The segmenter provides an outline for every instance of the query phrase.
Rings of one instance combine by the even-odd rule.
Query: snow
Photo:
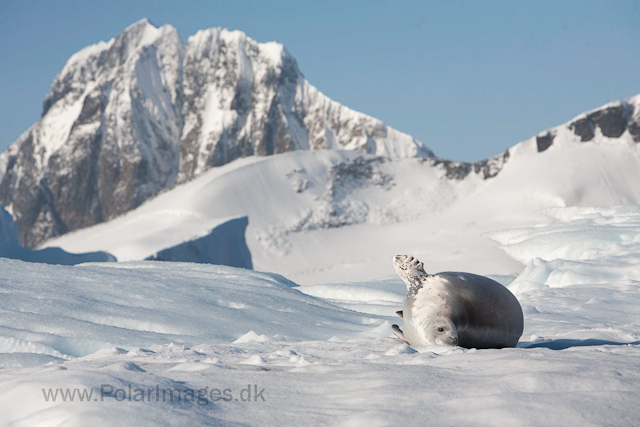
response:
[[[65,252],[109,251],[124,262],[61,266],[0,259],[0,424],[25,425],[196,424],[301,425],[635,425],[640,415],[640,191],[640,147],[626,130],[619,138],[608,138],[596,127],[594,140],[583,144],[567,123],[549,130],[554,143],[540,153],[535,137],[510,148],[507,162],[503,156],[487,164],[493,179],[473,170],[460,180],[447,177],[447,171],[419,141],[330,100],[300,76],[291,94],[264,90],[255,95],[258,114],[278,94],[286,117],[297,107],[308,113],[295,147],[313,150],[241,159],[209,171],[108,222],[49,240],[39,252],[18,247],[16,230],[9,212],[0,211],[0,255],[39,261],[65,258],[76,262],[96,260],[88,254],[72,255]],[[508,288],[521,301],[526,329],[516,349],[479,350],[437,346],[408,347],[390,333],[407,290],[390,262],[395,254],[410,254],[422,260],[428,273],[450,270],[489,275]],[[276,58],[283,67],[289,54],[275,43],[258,45],[261,58],[249,61],[245,43],[254,43],[242,33],[216,29],[196,33],[182,53],[173,27],[156,28],[144,19],[128,29],[133,39],[123,71],[136,73],[115,81],[105,115],[126,121],[134,113],[149,119],[143,127],[176,121],[170,105],[175,102],[183,54],[199,64],[213,37],[223,37],[237,57],[238,83],[263,80]],[[93,72],[71,64],[68,72],[80,72],[79,90],[51,107],[33,135],[46,160],[48,146],[85,125],[67,129],[90,90],[83,85]],[[219,116],[231,99],[209,81],[202,85],[203,137],[223,131],[233,118]],[[179,125],[169,125],[162,137],[148,140],[141,149],[155,154],[162,139],[177,146]],[[44,393],[64,390],[93,393],[89,402],[46,398]],[[174,156],[158,159],[158,169],[176,174]],[[158,393],[165,388],[181,392],[180,400],[162,400]],[[175,33],[164,48],[155,45],[168,32]],[[75,58],[101,54],[101,44]],[[263,116],[247,116],[247,129]],[[147,257],[195,263],[145,261]],[[117,128],[118,144],[130,137]],[[198,120],[186,117],[185,132]],[[0,170],[7,168],[7,155],[0,158]],[[242,400],[245,392],[254,393],[251,403]],[[352,151],[314,151],[338,147]],[[26,137],[8,149],[13,154]],[[128,109],[136,90],[136,108]],[[233,398],[219,400],[223,390]],[[223,263],[256,270],[210,264]]]
[[[165,242],[152,247],[137,237],[141,233],[163,240],[170,235],[185,241],[206,234],[225,218],[247,216],[249,221],[245,237],[255,269],[278,272],[302,284],[337,283],[371,280],[394,274],[389,258],[399,253],[409,253],[424,261],[427,272],[461,270],[479,274],[513,275],[521,272],[528,259],[517,256],[513,244],[508,255],[484,234],[554,222],[554,218],[544,214],[544,209],[568,206],[605,206],[640,203],[640,147],[625,140],[578,144],[558,134],[549,150],[537,153],[535,137],[513,147],[509,158],[495,178],[483,179],[473,171],[462,180],[444,179],[445,170],[422,159],[385,159],[348,151],[300,151],[267,157],[242,159],[209,171],[190,182],[166,192],[135,210],[110,222],[59,237],[45,243],[75,252],[103,250],[113,254],[120,260],[141,260],[161,249]],[[166,229],[172,233],[158,233]]]
[[[282,64],[282,59],[284,48],[282,44],[275,42],[268,42],[260,45],[260,50],[263,55],[267,57],[273,66],[280,67]]]
[[[421,424],[448,425],[634,425],[640,414],[640,311],[640,243],[640,206],[554,208],[543,213],[557,221],[493,234],[505,251],[519,245],[518,257],[528,265],[520,275],[497,278],[517,296],[525,312],[525,331],[516,349],[480,350],[438,346],[408,347],[391,335],[391,323],[403,322],[393,313],[401,307],[405,286],[398,276],[372,281],[298,286],[279,275],[220,266],[142,261],[123,263],[52,266],[2,259],[0,314],[0,422],[27,425],[63,422],[67,425],[110,424],[119,420],[126,424],[373,425]],[[90,402],[46,400],[44,394],[60,389],[94,394]],[[582,248],[604,236],[614,241],[619,244],[580,253]],[[567,244],[563,254],[555,254],[546,243],[550,238]],[[162,399],[162,390],[180,392],[181,399]],[[220,399],[223,389],[231,393],[229,401]]]
[[[69,73],[78,66],[78,65],[89,61],[93,58],[97,56],[104,51],[110,49],[114,42],[116,38],[113,38],[107,41],[101,41],[95,44],[87,46],[71,56],[65,65],[63,69],[60,74],[65,75]]]
[[[38,134],[37,139],[42,142],[45,154],[40,162],[39,166],[46,165],[50,156],[64,146],[68,139],[73,125],[76,121],[82,109],[84,101],[87,95],[94,86],[90,84],[90,89],[87,89],[79,98],[74,100],[72,96],[68,96],[66,102],[60,102],[51,107],[47,114],[43,117],[37,130]]]
[[[20,246],[18,238],[18,229],[11,214],[0,205],[0,258],[6,258],[17,259],[25,261],[52,264],[72,265],[85,262],[115,262],[116,258],[105,252],[99,251],[87,253],[69,253],[57,247],[49,247],[39,250],[31,250]]]
[[[203,121],[201,137],[202,138],[200,146],[202,152],[205,149],[210,141],[217,141],[224,130],[233,124],[237,117],[236,111],[231,109],[230,105],[233,100],[232,91],[233,88],[228,88],[227,92],[220,95],[220,89],[217,88],[213,89],[209,89],[206,96],[204,110],[202,114]]]
[[[146,259],[168,261],[179,261],[215,264],[251,269],[252,265],[251,255],[245,241],[245,232],[248,222],[247,216],[228,220],[215,227],[205,236],[180,243],[172,247],[164,248]]]
[[[69,85],[63,96],[50,106],[40,121],[33,127],[35,150],[34,160],[38,169],[46,168],[49,160],[54,154],[62,152],[76,138],[82,138],[79,134],[92,135],[104,124],[100,121],[78,126],[78,120],[86,98],[91,95],[99,97],[100,91],[111,92],[111,86],[130,89],[138,88],[148,116],[153,120],[164,124],[156,129],[169,128],[163,134],[166,140],[179,140],[179,130],[174,124],[176,120],[170,93],[174,96],[175,88],[176,72],[172,72],[171,68],[177,68],[179,64],[172,64],[171,50],[182,43],[174,27],[167,25],[157,28],[145,18],[127,27],[118,37],[86,47],[70,57],[62,71],[55,79],[48,97],[65,85]],[[110,104],[106,114],[110,116],[115,109],[122,117],[131,112],[122,113],[123,108],[134,109],[128,89],[119,98],[115,90],[110,93]],[[123,44],[126,57],[121,58],[121,63],[108,67],[99,59],[109,54],[114,45],[119,42]],[[145,48],[163,43],[167,45],[163,47],[163,58],[158,58],[157,62],[164,59],[163,70],[159,70],[155,59],[145,55]],[[176,169],[177,165],[163,166],[167,169]],[[122,133],[118,140],[127,139]],[[158,143],[152,137],[150,143]],[[123,107],[123,103],[129,103],[128,107]],[[166,174],[171,175],[171,170],[167,170]]]

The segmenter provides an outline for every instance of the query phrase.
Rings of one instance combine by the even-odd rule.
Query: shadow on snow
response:
[[[624,346],[627,345],[640,345],[640,341],[630,342],[618,342],[605,340],[595,339],[577,340],[579,339],[556,339],[558,340],[553,340],[526,345],[526,343],[517,346],[521,348],[547,348],[553,350],[563,350],[575,347],[586,347],[608,345]]]

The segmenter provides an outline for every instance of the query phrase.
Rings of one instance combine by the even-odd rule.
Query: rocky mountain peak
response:
[[[51,237],[108,220],[129,211],[160,192],[177,184],[188,181],[209,169],[245,156],[277,154],[293,150],[337,148],[398,157],[433,156],[428,148],[410,136],[391,128],[374,118],[347,108],[323,95],[304,78],[294,59],[279,42],[259,43],[240,32],[219,28],[203,30],[188,38],[186,46],[172,25],[157,27],[145,18],[125,28],[116,38],[86,47],[72,56],[54,81],[44,101],[42,117],[0,156],[0,201],[15,217],[23,246],[34,247]]]

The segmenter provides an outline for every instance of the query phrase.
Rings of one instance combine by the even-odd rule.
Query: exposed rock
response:
[[[542,136],[538,135],[536,139],[537,148],[538,152],[542,152],[548,149],[553,143],[553,141],[555,137],[555,135],[548,131],[547,133]]]
[[[610,138],[619,138],[624,132],[629,124],[630,117],[633,110],[633,106],[625,102],[620,102],[618,105],[606,106],[576,120],[568,126],[576,135],[580,136],[582,142],[586,142],[590,141],[594,138],[596,128],[599,128],[603,136]]]
[[[587,142],[592,140],[595,136],[594,131],[594,125],[592,121],[587,117],[576,120],[569,125],[570,129],[573,130],[576,135],[580,136],[582,142]]]
[[[12,211],[20,231],[20,240],[25,246],[35,247],[49,238],[111,219],[135,208],[158,193],[195,177],[212,167],[222,165],[240,157],[281,153],[293,150],[339,148],[399,157],[430,156],[432,151],[410,136],[390,128],[378,120],[352,110],[329,99],[308,83],[299,70],[295,59],[278,43],[257,43],[241,32],[216,28],[197,32],[185,45],[174,28],[168,25],[158,28],[145,19],[130,26],[114,39],[85,48],[71,57],[45,97],[42,118],[0,156],[0,202]]]
[[[482,179],[489,179],[497,176],[511,155],[508,149],[502,154],[492,158],[472,163],[466,162],[458,162],[436,158],[427,160],[430,165],[444,170],[446,179],[459,180],[465,179],[471,172],[481,176]]]
[[[509,150],[506,150],[503,154],[489,159],[474,163],[473,165],[474,173],[482,175],[482,179],[487,179],[495,177],[502,169],[504,165],[508,160],[510,156]]]
[[[472,163],[463,162],[459,162],[442,159],[432,159],[430,165],[443,168],[445,171],[445,175],[446,179],[461,180],[468,176],[472,169]]]
[[[619,138],[624,132],[626,128],[628,120],[626,109],[622,103],[621,105],[605,108],[591,114],[589,117],[597,127],[599,127],[604,136],[610,138]]]

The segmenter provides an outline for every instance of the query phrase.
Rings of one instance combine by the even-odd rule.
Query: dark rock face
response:
[[[555,135],[550,132],[548,132],[543,136],[537,136],[536,138],[537,150],[538,152],[542,152],[548,149],[553,143],[553,141],[555,137]]]
[[[622,105],[608,108],[596,112],[590,115],[590,118],[596,126],[600,128],[604,136],[611,138],[617,138],[621,136],[625,130],[628,122],[627,109]]]
[[[482,179],[488,179],[493,178],[498,175],[510,157],[510,153],[507,149],[503,154],[484,160],[473,163],[465,162],[457,162],[441,159],[431,159],[427,160],[432,166],[444,169],[446,179],[459,180],[465,179],[471,172],[481,176]]]
[[[570,125],[570,129],[573,130],[576,135],[580,136],[582,142],[587,142],[592,140],[595,136],[594,131],[594,125],[592,121],[587,118],[583,118],[577,120]]]
[[[305,80],[294,58],[280,45],[272,43],[261,45],[239,32],[231,32],[221,29],[210,29],[199,32],[189,39],[184,61],[184,125],[177,182],[182,184],[212,167],[219,166],[241,157],[253,155],[265,156],[301,149],[315,149],[340,148],[400,157],[432,156],[431,151],[409,136],[387,127],[380,121],[349,109],[327,98]],[[211,119],[217,114],[219,118]]]
[[[445,172],[446,179],[461,180],[467,177],[473,168],[473,164],[465,162],[458,162],[442,159],[434,159],[431,163],[432,166],[444,168]]]
[[[20,240],[26,247],[35,247],[49,238],[111,219],[139,206],[146,200],[179,183],[190,180],[211,168],[244,156],[276,154],[299,149],[342,148],[404,157],[433,155],[420,142],[385,125],[378,120],[346,108],[324,96],[306,81],[298,69],[296,62],[282,46],[275,43],[259,44],[238,31],[231,32],[220,28],[200,31],[185,45],[172,26],[155,27],[145,19],[127,28],[113,40],[88,47],[71,57],[45,97],[42,118],[0,156],[0,203],[13,213],[20,231]]]
[[[626,130],[630,120],[633,110],[633,106],[621,101],[620,105],[606,107],[589,114],[585,117],[579,119],[570,124],[570,128],[576,135],[580,136],[582,142],[587,142],[592,140],[595,135],[595,129],[599,128],[604,136],[610,138],[619,138]]]
[[[634,142],[639,143],[640,143],[640,114],[634,121],[630,121],[629,125],[628,126],[628,130]]]
[[[481,175],[483,179],[495,178],[502,169],[504,165],[508,160],[510,156],[509,150],[507,150],[501,155],[497,156],[490,159],[484,160],[473,164],[474,172]]]
[[[136,207],[174,182],[177,170],[181,121],[181,96],[176,88],[181,86],[180,66],[182,54],[182,43],[176,31],[170,27],[156,28],[144,20],[129,27],[114,40],[89,47],[74,55],[56,78],[44,103],[42,119],[0,156],[0,202],[13,212],[20,231],[20,241],[24,246],[33,248],[49,238],[110,219]]]

